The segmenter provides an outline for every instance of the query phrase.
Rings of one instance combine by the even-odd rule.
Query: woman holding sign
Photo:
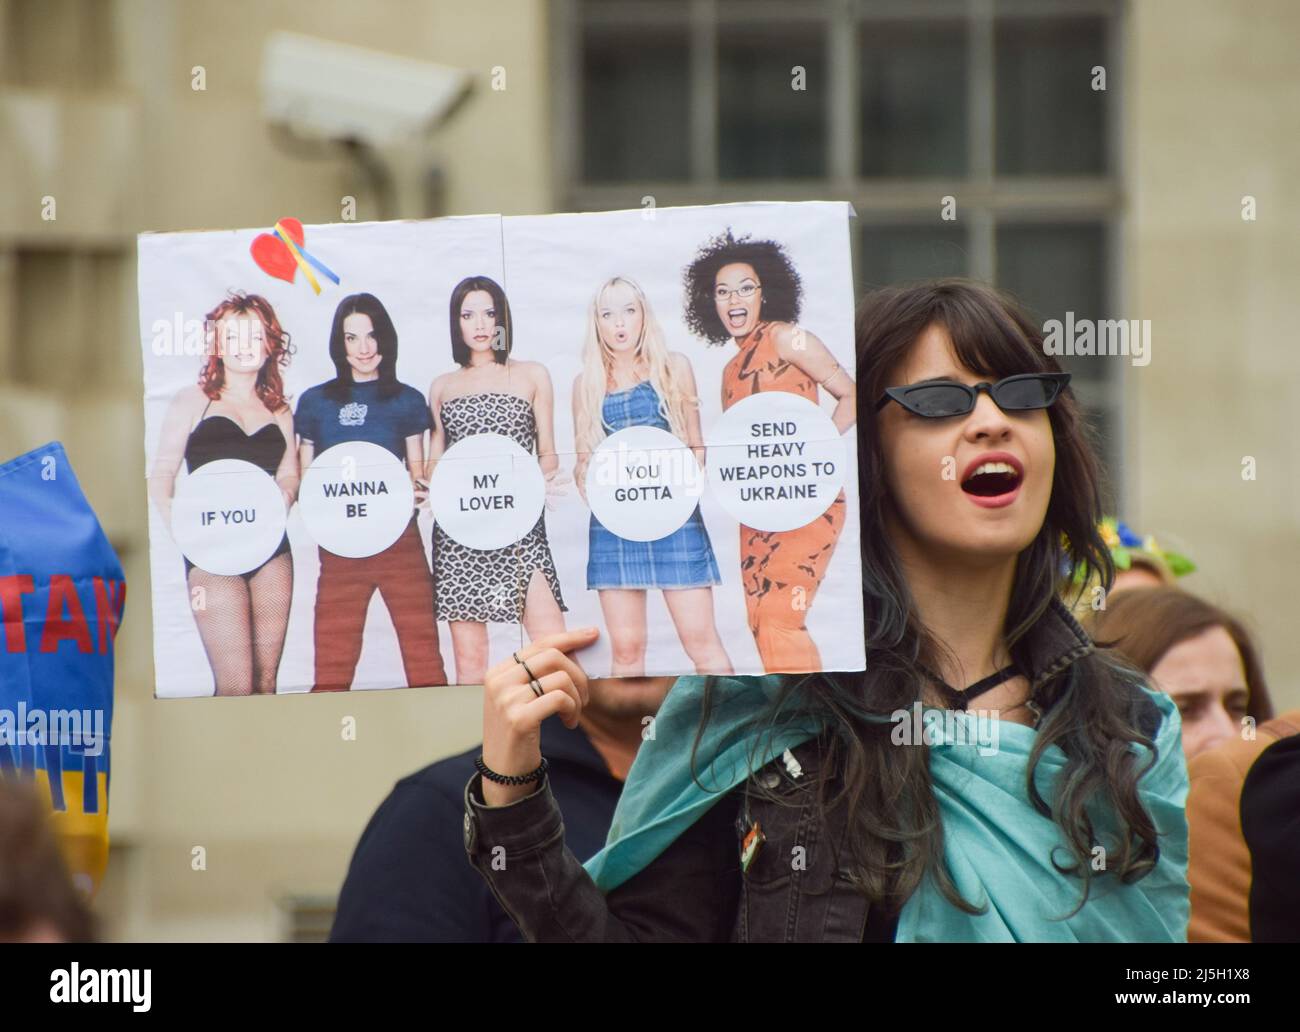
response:
[[[634,426],[655,427],[686,443],[697,461],[705,459],[694,376],[687,356],[667,350],[662,331],[641,288],[628,278],[614,277],[601,286],[590,307],[582,373],[575,379],[572,396],[577,456],[574,475],[583,498],[587,500],[585,482],[592,455],[607,435]],[[699,673],[728,674],[733,670],[715,624],[712,586],[722,582],[698,504],[682,524],[667,534],[650,540],[628,540],[605,527],[593,512],[590,520],[587,589],[597,590],[611,638],[612,677],[645,675],[646,590],[659,588],[685,651]]]
[[[292,416],[286,400],[280,369],[289,359],[289,339],[269,303],[262,296],[233,293],[205,315],[207,357],[195,386],[184,389],[173,399],[164,418],[160,442],[149,480],[149,492],[169,531],[172,526],[172,503],[181,462],[190,474],[209,463],[227,458],[248,462],[276,480],[287,512],[297,496],[299,475]],[[214,675],[215,695],[273,694],[284,644],[293,589],[293,569],[287,535],[269,558],[254,568],[235,575],[213,574],[184,559],[191,606]]]
[[[712,344],[733,340],[739,350],[723,370],[722,399],[724,411],[743,398],[769,391],[791,392],[819,404],[822,389],[836,401],[831,418],[841,435],[856,423],[855,382],[815,334],[797,325],[801,304],[801,279],[785,251],[777,242],[733,238],[730,230],[705,244],[686,271],[687,308],[684,319],[691,330]],[[765,671],[806,672],[821,670],[820,654],[806,626],[806,616],[843,528],[847,511],[843,490],[823,514],[806,525],[793,530],[766,531],[740,525],[740,567],[745,590],[748,619]]]
[[[429,407],[433,417],[428,478],[442,455],[456,443],[474,435],[497,434],[511,439],[526,452],[535,453],[549,490],[561,482],[554,442],[552,382],[544,364],[510,359],[512,329],[508,302],[500,285],[484,275],[463,279],[453,290],[449,308],[452,357],[460,368],[435,378],[429,392]],[[487,622],[521,622],[531,638],[563,630],[565,606],[546,534],[543,512],[523,537],[507,547],[477,549],[455,539],[436,521],[434,531],[438,615],[450,623],[458,684],[481,684],[488,662]]]
[[[592,627],[532,643],[489,671],[485,686],[483,752],[466,787],[465,844],[470,860],[530,941],[1187,941],[1187,773],[1177,706],[1116,656],[1096,648],[1058,596],[1078,568],[1111,583],[1114,563],[1098,532],[1100,470],[1067,375],[1043,348],[1040,324],[1003,295],[975,282],[943,281],[879,291],[863,301],[857,328],[859,395],[869,419],[858,430],[864,626],[865,671],[751,678],[680,677],[655,716],[655,734],[641,743],[624,785],[606,846],[583,865],[568,848],[538,742],[541,721],[557,716],[570,728],[584,717],[589,679],[568,653],[591,645]],[[940,475],[946,458],[956,461],[956,478]]]
[[[396,380],[398,336],[390,315],[380,301],[370,293],[344,297],[335,311],[328,349],[337,374],[334,379],[305,391],[299,403],[296,420],[301,464],[305,472],[322,452],[348,442],[366,442],[381,446],[405,465],[416,487],[416,502],[423,502],[424,436],[431,423],[421,392]],[[439,646],[430,569],[426,558],[415,511],[397,540],[377,553],[358,557],[340,556],[321,546],[315,614],[315,691],[349,691],[360,656],[368,607],[376,590],[384,601],[395,629],[408,686],[444,685],[448,682]]]

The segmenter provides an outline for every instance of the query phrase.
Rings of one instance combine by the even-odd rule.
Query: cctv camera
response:
[[[463,70],[307,36],[281,32],[272,34],[267,41],[262,68],[263,111],[269,122],[288,126],[296,135],[360,141],[374,148],[405,142],[443,122],[469,89],[470,75]]]

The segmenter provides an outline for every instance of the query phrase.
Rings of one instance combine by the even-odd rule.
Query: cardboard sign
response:
[[[535,636],[594,624],[601,636],[576,657],[591,677],[862,670],[864,663],[858,522],[852,279],[845,203],[751,204],[529,217],[478,216],[419,221],[304,226],[287,216],[270,229],[141,235],[138,258],[158,697],[348,690],[473,682]]]

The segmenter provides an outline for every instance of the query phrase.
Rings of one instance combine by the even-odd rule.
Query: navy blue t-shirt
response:
[[[444,759],[400,780],[369,821],[357,845],[340,893],[330,938],[331,942],[521,942],[520,931],[492,894],[487,882],[469,862],[463,839],[466,784],[475,773],[474,758],[482,751],[480,746],[459,755]],[[540,725],[541,748],[549,763],[548,779],[563,819],[566,844],[576,857],[585,860],[604,847],[623,783],[616,779],[582,728],[567,729],[559,721],[547,720]]]
[[[351,382],[346,400],[338,401],[325,394],[325,384],[313,387],[302,393],[294,419],[294,429],[304,443],[311,443],[318,454],[337,444],[356,441],[370,442],[388,449],[400,460],[406,460],[406,438],[431,429],[430,411],[423,395],[411,386],[400,384],[396,395],[388,399],[380,398],[380,381]]]

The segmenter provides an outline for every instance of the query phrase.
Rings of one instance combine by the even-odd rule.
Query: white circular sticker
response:
[[[213,574],[236,575],[255,569],[271,557],[283,537],[287,516],[284,498],[274,479],[258,466],[244,460],[222,459],[206,463],[177,483],[171,510],[172,533],[182,553],[198,568]]]
[[[414,512],[414,491],[406,466],[388,449],[370,442],[350,441],[330,447],[315,457],[303,476],[298,501],[304,524],[312,537],[322,548],[340,557],[361,558],[377,554],[392,545],[407,527]]]
[[[616,536],[632,541],[653,541],[667,536],[681,527],[692,514],[704,489],[704,476],[693,451],[671,433],[653,426],[633,426],[618,431],[605,438],[592,454],[585,476],[585,489],[590,509],[601,524]]]
[[[511,438],[498,434],[478,434],[463,439],[449,448],[437,462],[430,481],[430,500],[436,521],[451,538],[467,547],[483,550],[505,547],[523,538],[536,524],[545,506],[545,480],[536,458]]]
[[[707,437],[709,478],[717,498],[726,511],[745,526],[764,531],[783,531],[805,526],[829,509],[845,482],[845,448],[840,434],[830,417],[814,403],[791,392],[771,391],[748,396],[728,409],[714,425]]]

